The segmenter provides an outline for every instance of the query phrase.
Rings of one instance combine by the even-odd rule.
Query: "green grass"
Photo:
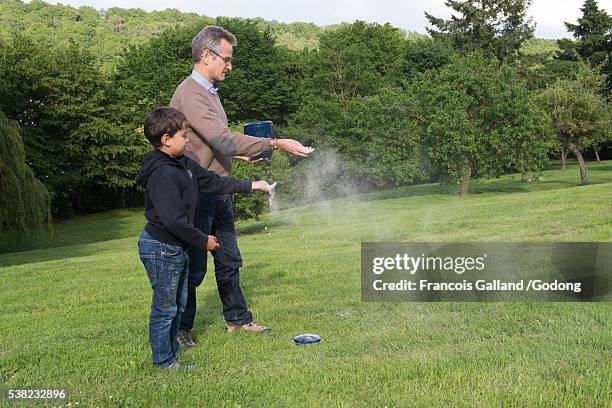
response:
[[[450,193],[456,186],[417,186],[279,211],[259,221],[241,224],[240,244],[243,256],[242,285],[256,320],[275,328],[270,335],[227,335],[223,330],[220,304],[211,270],[200,290],[196,332],[199,348],[182,353],[181,362],[196,362],[200,368],[186,374],[152,369],[146,332],[151,289],[136,251],[136,238],[144,222],[140,210],[108,212],[63,223],[55,228],[53,240],[41,239],[38,249],[0,255],[0,317],[0,381],[4,388],[67,388],[72,406],[215,407],[289,406],[392,407],[419,406],[610,406],[612,383],[611,303],[361,303],[360,298],[360,241],[612,241],[612,162],[589,165],[590,186],[577,186],[578,169],[545,171],[543,182],[524,183],[514,175],[472,185],[474,194],[464,198]],[[290,343],[292,336],[308,331],[322,335],[322,344],[298,348]]]

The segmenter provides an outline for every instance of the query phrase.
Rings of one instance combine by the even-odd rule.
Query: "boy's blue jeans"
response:
[[[185,309],[187,298],[188,258],[187,252],[181,246],[162,243],[149,235],[144,229],[138,242],[139,256],[144,265],[152,287],[152,299],[149,326],[149,341],[151,346],[153,364],[164,366],[174,363],[178,356],[178,344],[177,337],[182,313]]]

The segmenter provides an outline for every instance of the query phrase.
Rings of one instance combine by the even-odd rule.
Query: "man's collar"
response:
[[[214,87],[214,85],[209,81],[197,72],[194,69],[191,74],[191,77],[213,95],[217,95],[218,91],[218,88]]]

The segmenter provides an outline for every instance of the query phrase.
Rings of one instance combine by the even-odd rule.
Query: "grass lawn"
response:
[[[518,175],[472,184],[473,194],[465,198],[449,193],[457,187],[430,185],[410,187],[278,211],[256,221],[240,224],[240,244],[245,265],[242,271],[242,286],[257,321],[274,328],[270,335],[231,335],[224,333],[220,304],[211,270],[201,288],[195,330],[199,347],[181,354],[181,362],[199,364],[192,372],[168,372],[151,368],[147,333],[150,287],[136,250],[137,237],[144,223],[141,209],[108,212],[57,224],[53,237],[31,243],[39,249],[0,254],[0,382],[3,390],[28,388],[67,389],[69,400],[55,404],[77,406],[216,407],[293,406],[297,407],[516,406],[609,406],[612,398],[612,303],[361,303],[360,298],[360,241],[612,241],[612,161],[588,165],[589,186],[578,186],[578,168],[546,171],[542,182],[522,183]],[[320,333],[324,342],[313,346],[294,347],[290,338],[304,332]],[[11,236],[3,236],[5,250],[12,245]]]

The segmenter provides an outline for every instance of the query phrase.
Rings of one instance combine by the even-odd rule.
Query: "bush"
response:
[[[240,160],[235,160],[233,164],[232,177],[237,179],[256,180],[265,180],[271,183],[277,182],[279,191],[286,190],[290,172],[290,165],[289,160],[286,154],[281,152],[274,152],[271,160],[256,164],[250,164]],[[268,196],[259,192],[255,192],[249,195],[239,194],[234,195],[233,200],[236,219],[240,221],[253,218],[257,219],[268,207]]]

